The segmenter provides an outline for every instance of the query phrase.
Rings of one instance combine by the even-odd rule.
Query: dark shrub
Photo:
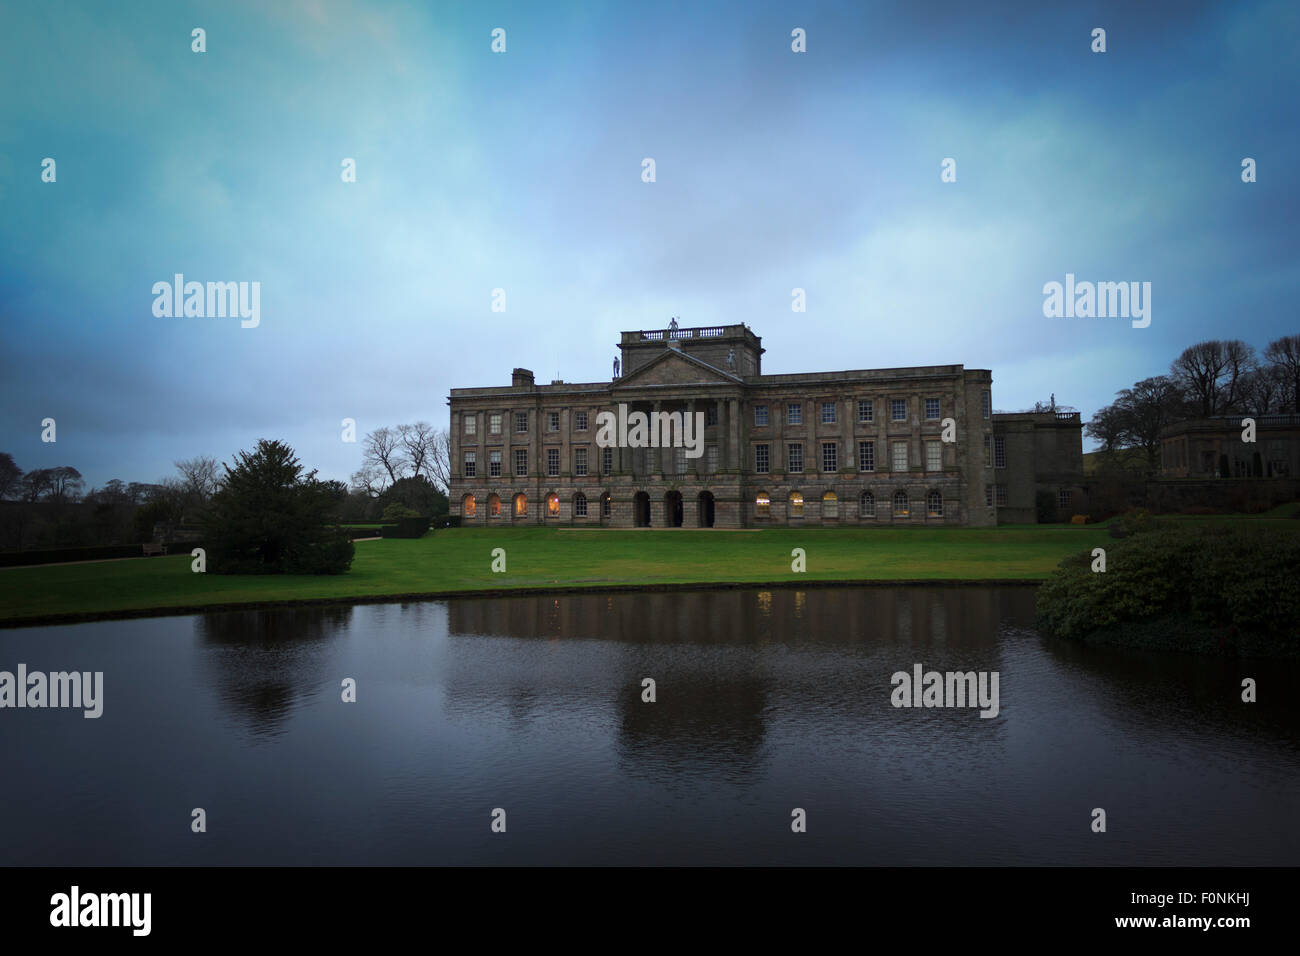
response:
[[[1133,535],[1108,547],[1106,572],[1093,572],[1090,552],[1065,560],[1037,593],[1039,625],[1046,633],[1062,637],[1101,641],[1130,638],[1144,646],[1270,654],[1300,655],[1300,534],[1270,527],[1234,526],[1161,526],[1149,532]]]
[[[431,521],[428,517],[404,517],[398,519],[395,525],[382,527],[383,538],[420,538],[429,530]]]

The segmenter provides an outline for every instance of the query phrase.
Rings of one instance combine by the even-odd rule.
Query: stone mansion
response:
[[[554,524],[567,526],[753,528],[769,526],[934,525],[992,526],[1000,521],[1034,522],[1037,500],[1050,493],[1060,521],[1085,508],[1082,467],[1082,428],[1078,412],[993,413],[990,371],[957,365],[766,375],[761,371],[762,340],[743,324],[718,327],[623,332],[613,381],[536,385],[532,371],[516,367],[510,386],[450,390],[450,511],[465,525]],[[694,447],[619,447],[598,439],[601,421],[621,412],[642,412],[652,421],[674,413],[703,424],[703,437]]]

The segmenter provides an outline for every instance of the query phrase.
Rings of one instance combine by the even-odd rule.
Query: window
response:
[[[893,515],[896,517],[908,517],[910,513],[908,497],[906,491],[901,491],[896,492],[893,498]]]
[[[833,442],[822,443],[822,472],[837,472],[837,443]]]
[[[930,492],[927,496],[927,515],[933,517],[943,517],[943,501],[942,494],[936,490]]]
[[[908,469],[908,450],[906,441],[895,441],[892,445],[892,463],[891,470],[894,472],[906,472]]]
[[[518,433],[526,433],[528,430],[528,412],[515,412],[515,431]]]
[[[874,401],[869,399],[859,399],[857,405],[858,423],[872,423],[874,419]]]
[[[613,449],[610,447],[601,448],[601,470],[603,475],[612,475]]]
[[[860,441],[858,445],[859,471],[870,472],[874,471],[874,441]]]
[[[548,476],[555,477],[559,474],[559,448],[546,448],[547,464],[547,472]]]
[[[476,452],[471,451],[467,451],[464,455],[463,476],[469,478],[476,477]]]
[[[476,516],[476,499],[472,494],[464,496],[462,503],[462,516],[471,518]]]
[[[575,412],[575,429],[579,431],[584,431],[588,430],[588,412],[584,410]]]
[[[705,406],[704,413],[705,417],[704,421],[705,427],[718,425],[718,408],[716,403],[711,403]]]
[[[516,516],[527,516],[527,499],[525,495],[521,493],[515,496],[514,501],[514,512]]]
[[[575,475],[581,477],[587,476],[588,472],[588,449],[584,447],[575,449]]]
[[[607,493],[601,497],[601,516],[604,518],[610,518],[612,514],[612,497]]]
[[[803,513],[804,501],[802,494],[796,491],[791,493],[789,497],[789,513],[791,517],[802,517]]]
[[[788,471],[793,472],[803,472],[803,447],[802,443],[792,443],[787,446],[787,451]]]
[[[942,461],[942,442],[932,440],[926,442],[926,470],[932,472],[938,472],[943,470]]]
[[[514,454],[515,476],[523,477],[527,475],[527,451],[523,449],[515,449]]]
[[[998,468],[1006,468],[1006,458],[1005,437],[1001,436],[995,436],[993,440],[994,446],[994,466]]]
[[[993,506],[994,502],[993,498],[994,490],[992,485],[985,485],[985,498],[986,506],[991,507]]]
[[[672,451],[673,470],[675,474],[685,474],[687,471],[686,447],[675,447]]]
[[[473,414],[468,414],[464,416],[464,433],[467,435],[476,435],[476,416]]]
[[[489,515],[495,518],[501,516],[501,502],[499,497],[495,494],[491,494],[488,499],[489,509]]]
[[[891,421],[906,421],[906,400],[902,399],[893,399],[890,404],[891,406]]]
[[[502,454],[500,450],[489,452],[489,477],[501,477]]]
[[[992,440],[990,435],[985,434],[983,439],[984,449],[984,460],[985,467],[991,467],[993,463],[992,452]]]
[[[755,505],[756,516],[760,516],[765,517],[770,516],[770,496],[765,492],[759,491],[756,496]]]
[[[1004,484],[997,484],[995,487],[995,497],[996,503],[999,507],[1003,507],[1007,506],[1007,486]]]
[[[1069,509],[1071,505],[1072,492],[1067,489],[1063,489],[1058,492],[1058,507],[1061,509]]]
[[[936,420],[940,418],[940,400],[937,398],[927,398],[925,401],[925,416],[927,420]]]
[[[586,496],[579,492],[574,499],[574,517],[587,517],[588,513],[588,506]]]
[[[822,516],[832,518],[838,517],[838,500],[837,495],[833,492],[828,491],[824,494],[822,504]]]
[[[860,498],[860,516],[866,518],[873,518],[876,516],[875,507],[875,501],[873,493],[869,491],[864,491]]]
[[[831,424],[836,423],[837,419],[836,406],[835,402],[823,402],[821,406],[821,422],[824,424]]]
[[[754,407],[755,419],[755,427],[767,426],[769,423],[768,406],[764,405],[757,405]]]
[[[547,421],[548,427],[548,431],[558,431],[560,427],[560,416],[558,412],[553,411],[548,413]]]
[[[981,394],[981,407],[983,419],[989,419],[991,415],[991,399],[990,392],[984,390]]]
[[[719,447],[715,444],[706,447],[706,471],[710,473],[714,473],[718,470],[719,454]]]
[[[787,412],[787,424],[792,425],[798,425],[802,424],[802,405],[799,403],[788,403]]]
[[[502,415],[499,413],[492,413],[489,417],[489,434],[500,434],[502,430]]]
[[[754,447],[755,455],[755,473],[768,473],[770,464],[768,444],[759,444]]]
[[[559,506],[558,495],[551,493],[546,496],[546,509],[548,517],[556,517],[559,513]]]

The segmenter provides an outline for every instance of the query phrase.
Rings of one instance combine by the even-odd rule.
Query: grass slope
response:
[[[541,528],[443,530],[416,540],[389,539],[358,543],[351,572],[337,576],[234,576],[192,573],[186,556],[0,570],[0,625],[87,615],[111,615],[150,610],[310,600],[330,600],[507,589],[797,581],[1041,580],[1065,557],[1109,540],[1101,526],[1058,526],[967,528],[777,529],[737,533],[693,530],[590,531]],[[797,547],[807,551],[807,573],[791,572],[791,550]],[[506,549],[507,573],[490,571],[493,548]]]

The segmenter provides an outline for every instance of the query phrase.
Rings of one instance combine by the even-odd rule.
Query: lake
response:
[[[87,720],[78,709],[0,709],[0,842],[4,864],[913,864],[1294,865],[1300,861],[1300,669],[1293,663],[1227,660],[1087,647],[1043,638],[1033,630],[1033,589],[1020,587],[883,587],[594,594],[221,613],[0,631],[0,671],[103,671],[103,716]],[[979,707],[895,707],[893,673],[998,672],[998,716],[981,718]],[[1257,679],[1259,702],[1242,703],[1241,680]],[[206,833],[190,830],[195,807],[206,811]],[[1092,832],[1094,808],[1105,809],[1106,833]],[[356,681],[356,702],[342,701],[346,678]],[[491,829],[496,808],[505,810],[505,833]],[[806,832],[792,832],[795,808],[804,811]],[[645,678],[654,680],[654,702],[643,701]]]

